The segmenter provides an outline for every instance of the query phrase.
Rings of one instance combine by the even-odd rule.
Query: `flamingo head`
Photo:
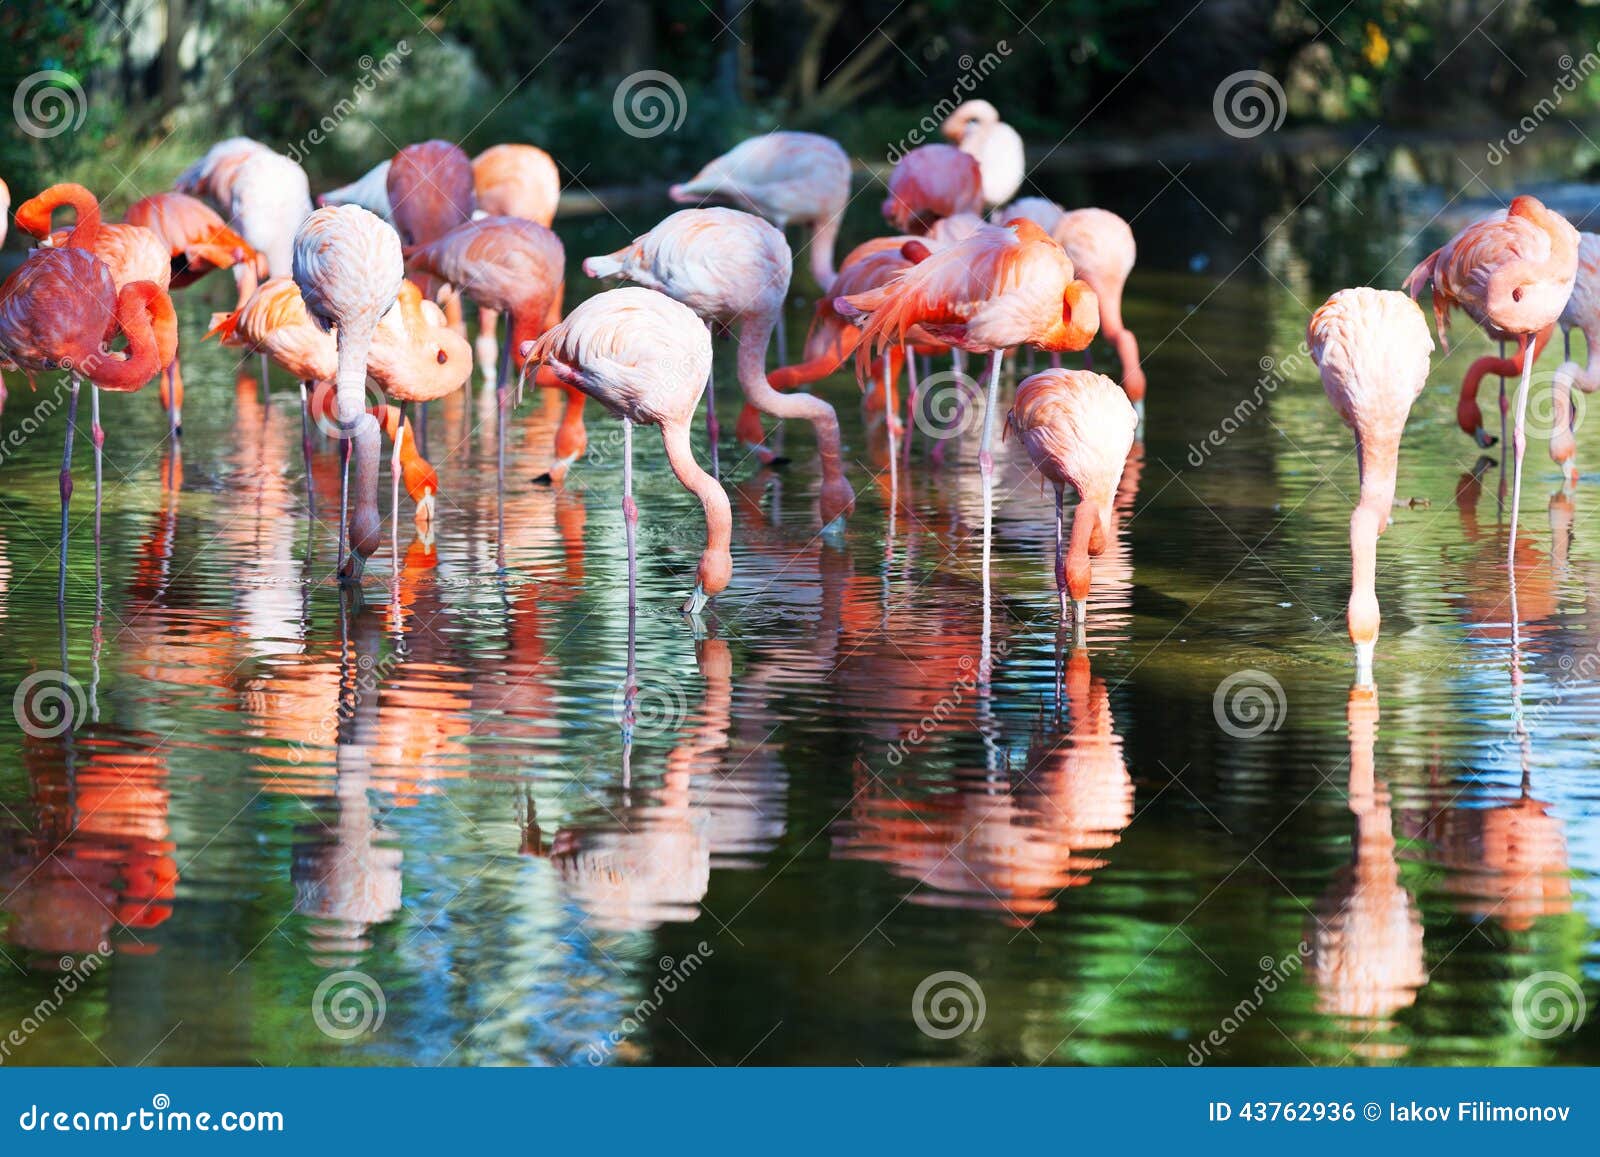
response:
[[[1079,351],[1088,348],[1099,328],[1099,301],[1093,290],[1083,280],[1074,280],[1067,285],[1063,298],[1062,318],[1065,329],[1065,345],[1060,348],[1066,351]]]
[[[971,131],[976,128],[999,123],[1000,118],[997,110],[988,100],[974,99],[965,102],[956,108],[943,123],[940,131],[948,140],[958,143]]]

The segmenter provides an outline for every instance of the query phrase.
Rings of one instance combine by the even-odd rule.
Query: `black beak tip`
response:
[[[554,480],[551,473],[546,472],[532,478],[533,485],[546,486],[553,485]]]

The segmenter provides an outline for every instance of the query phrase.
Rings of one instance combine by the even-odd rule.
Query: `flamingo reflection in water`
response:
[[[1378,1033],[1392,1028],[1394,1015],[1412,1005],[1428,977],[1424,959],[1424,934],[1417,903],[1400,880],[1388,787],[1376,780],[1374,750],[1379,718],[1377,687],[1365,682],[1351,688],[1346,706],[1350,745],[1349,806],[1356,820],[1350,862],[1340,870],[1317,906],[1310,932],[1310,978],[1316,989],[1318,1011],[1346,1023],[1351,1032]],[[1381,1040],[1359,1046],[1380,1055],[1394,1046]]]

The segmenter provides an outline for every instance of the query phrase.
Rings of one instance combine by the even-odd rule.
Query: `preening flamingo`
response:
[[[1530,195],[1514,198],[1503,220],[1489,219],[1468,226],[1411,271],[1403,285],[1416,299],[1426,284],[1432,283],[1434,312],[1441,342],[1447,350],[1448,317],[1451,307],[1462,309],[1497,340],[1514,340],[1520,335],[1534,335],[1557,321],[1570,297],[1577,272],[1578,234],[1571,224]],[[1515,460],[1510,542],[1515,543],[1525,441],[1526,411],[1534,353],[1531,345],[1525,347],[1513,435]]]
[[[431,243],[404,251],[413,269],[445,281],[480,306],[509,313],[505,365],[497,375],[498,406],[497,433],[497,495],[503,505],[504,464],[507,426],[515,402],[509,390],[512,369],[525,367],[521,351],[526,343],[542,334],[560,315],[564,286],[565,259],[563,246],[553,232],[536,222],[518,217],[485,217],[465,223]],[[560,483],[571,465],[588,448],[583,418],[583,394],[569,388],[562,420],[557,431],[549,481]]]
[[[387,184],[392,158],[385,158],[356,181],[318,195],[316,199],[318,207],[343,204],[355,204],[392,223],[392,211],[388,195]]]
[[[1141,409],[1147,383],[1140,364],[1137,340],[1121,319],[1121,302],[1126,280],[1135,264],[1137,252],[1132,230],[1126,220],[1104,209],[1086,208],[1069,212],[1053,201],[1038,197],[1026,197],[994,211],[990,220],[999,223],[1019,217],[1031,219],[1061,244],[1073,262],[1076,274],[1093,288],[1100,305],[1100,335],[1116,347],[1123,372],[1122,384],[1130,399]],[[1089,365],[1089,350],[1085,350],[1086,369]]]
[[[377,502],[379,435],[376,421],[366,412],[363,389],[374,331],[383,315],[396,303],[404,273],[400,241],[395,229],[368,211],[355,206],[334,206],[315,210],[295,235],[293,273],[311,317],[325,329],[337,328],[337,417],[345,437],[341,442],[340,581],[359,582],[366,558],[377,548],[380,524]],[[349,466],[352,449],[357,459],[358,506],[353,520],[348,516]],[[348,543],[350,554],[342,557]]]
[[[1004,351],[1025,344],[1050,352],[1084,350],[1098,329],[1098,302],[1092,290],[1074,275],[1072,263],[1060,246],[1032,221],[1019,219],[1005,226],[984,226],[964,242],[939,250],[874,291],[836,299],[836,307],[846,318],[864,318],[858,365],[865,368],[867,357],[904,343],[916,326],[938,341],[975,353],[990,353],[991,363],[979,458],[983,490],[984,528],[982,569],[987,610],[992,529],[993,485],[992,440],[998,401],[999,372]]]
[[[543,150],[531,145],[508,143],[492,146],[472,160],[474,190],[477,208],[474,217],[497,216],[521,217],[552,228],[560,197],[560,175],[554,160]],[[498,362],[497,334],[499,310],[480,304],[477,355],[487,377],[494,372]],[[508,341],[513,348],[519,343],[508,333]]]
[[[1052,369],[1027,378],[1018,387],[1006,424],[1007,433],[1015,431],[1038,471],[1056,488],[1056,573],[1061,615],[1065,623],[1069,593],[1073,602],[1075,624],[1084,623],[1091,580],[1090,557],[1102,554],[1111,540],[1113,504],[1139,420],[1125,393],[1107,377],[1089,371]],[[1064,489],[1070,485],[1078,494],[1069,546],[1064,546]]]
[[[302,167],[287,157],[268,150],[246,157],[233,172],[229,190],[229,218],[244,238],[265,257],[268,273],[272,277],[290,276],[292,272],[293,243],[297,230],[313,210],[308,179]]]
[[[917,147],[898,159],[887,181],[888,195],[882,205],[883,216],[896,232],[923,235],[939,219],[961,213],[982,214],[983,190],[977,160],[950,145],[930,144]]]
[[[725,589],[731,576],[731,507],[722,486],[694,460],[689,432],[711,368],[710,331],[690,308],[660,293],[632,286],[599,293],[581,304],[523,353],[530,361],[549,365],[560,380],[597,400],[624,421],[624,506],[630,614],[636,599],[637,565],[636,532],[638,513],[632,492],[632,430],[635,423],[660,426],[669,464],[679,481],[700,499],[707,523],[706,546],[699,563],[695,588],[682,610],[697,615],[709,599]]]
[[[587,258],[584,273],[596,278],[619,277],[661,292],[687,305],[706,322],[739,327],[738,374],[746,399],[761,411],[779,418],[808,419],[815,427],[823,479],[820,498],[821,519],[825,532],[841,530],[856,498],[842,468],[839,425],[833,406],[811,394],[781,394],[770,385],[765,370],[765,354],[787,294],[791,269],[790,251],[781,231],[766,221],[735,209],[686,209],[673,214],[628,246],[610,255]],[[708,418],[714,432],[714,396],[708,400]]]
[[[266,259],[204,202],[183,192],[161,192],[132,203],[123,217],[127,223],[147,227],[168,246],[170,262],[170,289],[185,288],[213,270],[232,268],[240,306],[252,295],[260,279],[268,276]],[[183,389],[180,360],[175,358],[161,381],[161,401],[169,416],[169,432],[174,437],[181,435]]]
[[[954,110],[941,126],[941,133],[963,152],[973,157],[979,165],[984,201],[991,206],[1001,205],[1013,198],[1024,180],[1026,165],[1023,141],[1015,129],[1001,121],[998,111],[987,100],[975,99],[964,102]]]
[[[22,228],[51,247],[74,245],[87,237],[91,249],[111,274],[114,291],[119,292],[126,286],[142,282],[152,283],[166,296],[170,275],[167,247],[150,229],[136,224],[101,224],[98,201],[84,186],[69,183],[51,186],[18,208],[17,221]],[[98,554],[102,512],[104,431],[100,423],[99,386],[91,384],[91,436],[95,453],[95,540]],[[158,355],[163,372],[177,361],[177,328],[157,326]],[[51,220],[56,208],[73,207],[79,221],[91,221],[92,227],[81,232],[77,228],[50,232]],[[108,342],[115,331],[107,331]]]
[[[386,183],[393,221],[403,246],[423,245],[439,239],[471,218],[475,204],[472,165],[468,156],[459,146],[443,140],[431,140],[403,147],[393,158]],[[425,296],[433,297],[437,288],[425,276],[420,283]]]
[[[153,283],[137,282],[116,290],[109,269],[92,251],[99,218],[97,206],[78,220],[68,247],[36,249],[0,287],[0,353],[5,361],[28,371],[66,369],[72,376],[60,485],[61,513],[58,601],[64,603],[73,436],[81,378],[88,378],[95,387],[123,391],[138,390],[162,368],[162,350],[176,348],[176,320],[168,295]],[[105,349],[106,338],[117,330],[127,338],[127,348],[119,354]]]
[[[174,183],[174,190],[204,198],[220,209],[231,212],[232,182],[239,166],[251,156],[272,151],[269,147],[248,137],[231,137],[212,145],[203,156],[179,174]]]
[[[835,275],[834,252],[850,190],[850,160],[841,146],[828,137],[802,132],[775,132],[749,139],[707,164],[690,181],[670,187],[669,196],[679,204],[694,204],[718,198],[767,219],[781,231],[789,224],[810,225],[809,255],[810,271],[824,294],[830,292]]]
[[[1308,327],[1308,343],[1332,406],[1355,434],[1360,482],[1359,498],[1350,522],[1352,582],[1347,612],[1348,631],[1356,649],[1358,684],[1372,683],[1372,662],[1381,619],[1375,585],[1376,541],[1387,527],[1394,499],[1400,439],[1412,404],[1425,387],[1433,344],[1421,311],[1405,294],[1362,287],[1338,291],[1313,314]]]
[[[1578,270],[1572,291],[1559,319],[1564,339],[1564,359],[1555,373],[1552,385],[1552,430],[1550,448],[1551,458],[1560,466],[1569,485],[1576,484],[1578,473],[1575,458],[1575,443],[1571,391],[1574,384],[1587,395],[1600,387],[1600,350],[1595,339],[1600,338],[1600,234],[1580,233]],[[1578,328],[1585,336],[1587,364],[1581,365],[1571,359],[1571,331]]]

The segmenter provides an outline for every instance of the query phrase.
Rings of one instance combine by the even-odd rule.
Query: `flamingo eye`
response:
[[[1515,302],[1521,302],[1523,295],[1523,291],[1521,287],[1513,288],[1512,297]]]
[[[441,348],[437,353],[437,363],[444,366],[448,361],[448,356],[445,350]]]

